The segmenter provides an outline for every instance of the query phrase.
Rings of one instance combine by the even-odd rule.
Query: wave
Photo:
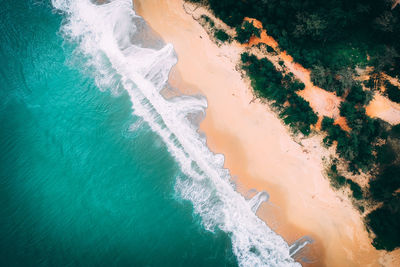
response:
[[[248,201],[235,190],[228,170],[223,167],[224,161],[223,155],[213,153],[207,148],[205,138],[198,133],[198,125],[192,122],[191,118],[200,115],[204,116],[207,105],[206,98],[199,96],[181,96],[165,99],[160,92],[167,86],[169,72],[177,61],[172,44],[161,45],[157,48],[146,47],[139,37],[140,29],[144,23],[140,16],[135,14],[131,0],[98,1],[103,3],[97,4],[89,0],[52,0],[53,7],[62,12],[65,18],[60,31],[65,39],[77,44],[79,53],[87,58],[87,63],[94,71],[96,83],[101,90],[109,89],[118,91],[126,89],[132,103],[134,115],[138,116],[151,127],[163,140],[185,175],[177,178],[175,188],[179,196],[192,202],[195,213],[199,214],[206,230],[213,231],[218,228],[228,233],[231,238],[233,251],[240,266],[300,266],[292,258],[288,244],[261,220],[255,214],[262,201],[268,200],[268,193],[260,193]],[[140,127],[139,123],[132,128]]]

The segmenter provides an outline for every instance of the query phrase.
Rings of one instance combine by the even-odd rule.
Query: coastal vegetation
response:
[[[400,103],[400,92],[399,88],[393,85],[389,82],[386,81],[385,86],[386,90],[385,93],[391,101],[398,103]]]
[[[284,122],[289,125],[295,130],[299,130],[303,134],[307,136],[311,131],[310,126],[316,123],[318,118],[311,108],[308,102],[299,96],[298,96],[296,92],[305,88],[304,84],[294,79],[293,75],[282,75],[269,60],[265,58],[259,59],[254,55],[250,55],[244,52],[241,56],[243,67],[251,79],[253,88],[258,97],[266,98],[271,101],[273,106],[276,108]]]
[[[239,24],[236,28],[236,31],[237,35],[235,39],[239,42],[241,43],[245,43],[249,42],[250,38],[253,36],[260,37],[261,30],[260,29],[255,27],[252,22],[246,21],[244,21],[240,26]]]
[[[393,5],[392,1],[357,0],[351,1],[342,0],[326,1],[308,0],[304,1],[250,0],[209,0],[200,2],[207,3],[216,16],[236,30],[236,41],[247,44],[252,36],[260,37],[260,30],[244,18],[249,17],[261,21],[268,34],[277,40],[281,51],[285,50],[296,61],[311,71],[311,80],[315,85],[335,94],[341,98],[340,116],[345,117],[346,127],[342,127],[331,117],[322,117],[321,129],[326,135],[323,142],[327,146],[335,146],[337,154],[328,172],[332,185],[336,188],[349,187],[360,211],[364,213],[364,206],[370,206],[364,220],[372,234],[374,246],[379,249],[392,250],[400,246],[400,125],[391,125],[385,121],[367,116],[366,107],[377,91],[395,102],[400,103],[400,89],[387,80],[388,76],[400,79],[400,43],[397,38],[400,34],[400,6]],[[307,136],[318,119],[307,101],[295,93],[304,89],[304,85],[284,70],[284,63],[279,63],[281,69],[276,67],[267,59],[244,53],[241,55],[242,66],[251,79],[252,86],[257,97],[268,99],[286,124]],[[362,187],[350,176],[361,173],[367,174],[371,177],[367,186]],[[359,78],[360,71],[370,77],[362,83]],[[346,168],[345,175],[338,170],[337,164],[344,164]],[[271,47],[267,47],[269,53],[276,51]]]
[[[207,32],[209,35],[209,36],[215,38],[213,39],[223,43],[228,41],[229,43],[231,40],[231,36],[224,30],[216,26],[214,20],[213,20],[208,16],[203,14],[203,15],[200,16],[200,23],[207,28]]]
[[[230,36],[222,29],[217,29],[214,33],[214,37],[222,42],[225,42],[230,40]]]

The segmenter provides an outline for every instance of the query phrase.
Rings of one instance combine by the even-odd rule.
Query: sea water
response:
[[[208,102],[201,96],[179,96],[167,99],[161,93],[167,86],[169,70],[178,61],[172,46],[152,37],[141,18],[136,15],[130,0],[99,1],[102,5],[89,0],[1,0],[0,5],[0,128],[0,266],[296,266],[287,243],[254,214],[262,201],[268,199],[264,193],[248,201],[235,191],[228,172],[223,166],[223,156],[214,154],[209,151],[194,119],[204,116]]]

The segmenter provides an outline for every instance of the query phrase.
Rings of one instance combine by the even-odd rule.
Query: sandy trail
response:
[[[295,77],[305,84],[305,89],[297,93],[309,102],[311,107],[321,120],[324,115],[335,119],[335,124],[339,124],[343,130],[350,131],[345,118],[340,116],[339,108],[341,103],[344,100],[334,94],[314,85],[311,81],[311,74],[310,70],[306,69],[298,63],[294,62],[293,58],[284,51],[280,51],[278,44],[275,39],[268,35],[261,22],[255,19],[249,18],[245,18],[245,20],[250,21],[256,27],[262,30],[260,37],[253,36],[249,41],[249,43],[241,46],[246,47],[252,47],[258,44],[263,43],[268,45],[275,49],[278,54],[274,57],[269,56],[264,52],[265,56],[277,66],[279,61],[283,61],[285,66],[289,72],[293,73]],[[369,104],[366,109],[367,113],[370,117],[379,118],[388,122],[393,125],[400,123],[400,105],[392,101],[378,93],[376,93],[373,100]],[[383,74],[384,78],[386,79],[394,85],[400,87],[400,82],[396,79],[385,74]]]
[[[309,265],[318,266],[379,266],[378,261],[388,260],[388,255],[384,260],[384,253],[375,250],[372,246],[360,216],[346,197],[333,191],[328,182],[322,175],[323,169],[322,156],[327,152],[320,148],[320,137],[315,137],[301,141],[302,145],[294,142],[287,129],[276,116],[265,104],[255,101],[248,83],[235,68],[243,48],[236,44],[219,47],[212,42],[203,28],[183,8],[183,0],[134,0],[135,9],[166,42],[173,44],[179,60],[171,73],[170,84],[189,94],[200,92],[207,97],[208,103],[207,113],[200,129],[207,135],[207,144],[213,152],[225,154],[225,166],[237,180],[240,187],[239,191],[245,194],[252,188],[269,191],[271,204],[264,205],[258,214],[278,233],[282,235],[289,243],[304,235],[312,236],[316,241],[312,246],[313,255],[309,256],[316,261]]]

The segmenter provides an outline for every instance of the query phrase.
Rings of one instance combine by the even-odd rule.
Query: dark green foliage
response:
[[[394,102],[399,103],[400,103],[400,89],[397,87],[388,82],[386,84],[386,92],[385,92],[389,99]]]
[[[212,26],[212,29],[215,25],[214,21],[209,17],[208,16],[203,14],[202,16],[201,14],[201,18],[210,25],[211,28]]]
[[[287,98],[287,93],[284,89],[282,85],[282,81],[283,77],[281,73],[277,71],[273,65],[269,60],[265,59],[259,60],[256,56],[243,53],[241,56],[242,61],[245,65],[244,64],[244,68],[248,73],[252,80],[253,89],[254,89],[258,96],[267,98],[276,102],[279,104],[283,104]]]
[[[400,127],[396,124],[389,133],[389,138],[387,143],[378,149],[378,159],[381,164],[379,173],[369,184],[371,197],[376,201],[384,203],[378,209],[370,213],[367,217],[367,225],[373,230],[376,235],[373,243],[376,248],[381,249],[392,250],[400,246],[400,195],[399,191],[400,187],[400,173],[399,154],[397,150],[399,143]]]
[[[329,130],[332,126],[334,122],[334,119],[333,119],[329,117],[324,116],[322,122],[321,127],[322,125],[322,130],[328,131],[328,128]]]
[[[345,177],[340,175],[335,172],[331,172],[329,175],[330,180],[331,184],[334,188],[339,189],[346,185],[346,179]]]
[[[210,6],[214,13],[229,25],[233,27],[239,26],[243,21],[244,17],[252,17],[261,21],[269,34],[276,38],[282,48],[293,56],[295,60],[308,68],[323,67],[325,74],[319,75],[320,79],[316,79],[316,84],[327,90],[336,92],[339,96],[347,89],[352,88],[347,83],[353,79],[348,79],[356,66],[364,66],[369,63],[375,66],[377,70],[398,75],[400,67],[400,61],[399,57],[400,45],[397,38],[400,34],[400,11],[398,7],[392,10],[390,1],[360,0],[347,1],[347,0],[328,1],[308,0],[304,1],[248,0],[243,1],[231,0],[209,0]],[[367,53],[372,60],[367,61]]]
[[[256,18],[262,22],[269,35],[273,36],[279,43],[281,50],[285,50],[299,63],[311,70],[311,78],[314,84],[339,96],[347,96],[340,109],[341,115],[345,116],[351,131],[345,132],[329,118],[323,118],[322,129],[328,133],[324,141],[328,146],[337,140],[337,154],[348,162],[350,170],[356,173],[360,170],[378,172],[377,177],[370,184],[371,194],[365,194],[377,201],[384,202],[382,206],[368,215],[366,221],[369,227],[376,235],[373,243],[376,248],[391,250],[400,246],[400,229],[399,194],[395,190],[399,188],[394,171],[396,160],[391,160],[394,151],[389,147],[377,145],[380,139],[391,139],[400,138],[400,125],[395,126],[388,132],[384,123],[380,120],[369,118],[365,113],[365,106],[373,95],[367,91],[363,91],[359,83],[354,80],[356,67],[373,66],[377,74],[384,72],[394,77],[399,76],[400,70],[400,7],[391,9],[392,1],[360,0],[341,0],[329,1],[307,0],[280,1],[274,0],[209,0],[210,7],[216,15],[232,27],[242,26],[244,17]],[[307,115],[307,108],[297,101],[292,83],[274,71],[270,64],[256,60],[250,56],[242,55],[244,66],[252,80],[253,87],[257,95],[270,99],[278,107],[285,122],[299,128],[298,120],[304,120],[306,125],[314,120],[312,115],[304,116],[293,114],[304,108]],[[399,102],[399,88],[387,88],[386,94],[392,101]],[[358,185],[347,181],[355,198],[360,198],[364,195]],[[334,177],[336,186],[342,184],[345,178],[336,173]],[[370,89],[376,89],[372,78],[363,84]],[[248,41],[249,35],[241,41]],[[378,81],[383,76],[377,75]],[[307,133],[307,126],[302,130]]]
[[[360,205],[357,206],[357,207],[362,214],[365,210],[364,206]]]
[[[363,193],[361,187],[356,183],[349,179],[347,179],[343,176],[338,173],[336,164],[332,164],[329,173],[328,171],[328,175],[331,181],[331,185],[337,189],[341,188],[347,184],[348,185],[349,185],[352,192],[352,195],[355,199],[360,200],[363,198]]]
[[[242,25],[236,27],[236,34],[237,32],[236,40],[237,40],[241,43],[247,43],[253,35],[254,36],[260,37],[261,30],[257,28],[251,23],[247,21],[244,21]]]
[[[323,120],[322,121],[322,130],[327,132],[327,138],[326,136],[324,141],[327,145],[331,145],[334,141],[338,141],[338,145],[340,142],[340,144],[346,142],[347,138],[347,133],[338,125],[333,124],[334,120],[331,118],[324,116]]]
[[[304,83],[298,81],[294,81],[291,85],[288,86],[290,86],[289,90],[293,92],[300,91],[305,89],[305,87]]]
[[[310,134],[310,126],[317,122],[318,118],[311,108],[309,103],[295,93],[297,91],[304,89],[305,85],[297,80],[294,80],[292,75],[287,75],[283,76],[280,72],[276,70],[273,64],[265,58],[259,59],[255,56],[244,52],[241,56],[243,67],[248,73],[252,81],[253,88],[258,96],[266,98],[274,102],[275,106],[279,107],[281,111],[280,115],[284,122],[305,135]],[[283,105],[287,103],[290,104],[286,106]]]
[[[343,176],[339,176],[341,175],[337,176],[337,178],[336,178],[338,183],[340,186],[344,186],[346,182],[346,178]]]
[[[270,47],[272,46],[266,45],[267,49],[267,52],[270,53],[274,52],[275,51],[274,48]]]
[[[334,164],[332,164],[330,168],[332,172],[337,173],[337,166],[334,162]]]
[[[246,64],[247,63],[249,62],[252,63],[252,58],[250,56],[247,52],[245,52],[241,54],[241,59],[242,63]]]
[[[355,199],[359,200],[363,198],[363,195],[361,187],[356,183],[349,179],[346,180],[346,181],[350,186],[351,191],[352,189],[352,194]]]
[[[345,101],[341,103],[340,108],[340,115],[347,118],[348,121],[350,121],[356,118],[357,110],[354,104],[354,103],[349,102]]]
[[[231,38],[230,37],[225,31],[221,29],[217,29],[214,34],[214,37],[219,40],[223,42],[227,41]]]
[[[390,132],[390,135],[394,138],[400,138],[400,124],[396,124],[398,125],[393,126]]]
[[[372,95],[370,91],[364,91],[360,83],[355,83],[357,84],[353,85],[349,93],[346,98],[347,101],[354,104],[354,105],[358,104],[363,105],[369,104],[367,103],[372,99]]]
[[[381,165],[385,165],[392,164],[396,158],[397,156],[397,155],[391,144],[386,144],[377,148],[377,162]]]
[[[371,89],[369,90],[374,90],[376,89],[375,86],[374,78],[372,77],[369,78],[369,79],[363,82],[363,83],[365,87]]]
[[[375,141],[382,135],[381,127],[379,121],[372,119],[365,115],[365,109],[359,106],[357,108],[354,103],[346,101],[341,103],[340,111],[340,115],[346,117],[347,123],[351,129],[351,133],[346,133],[338,125],[333,125],[331,119],[325,118],[322,123],[322,130],[327,131],[328,135],[324,141],[328,145],[337,140],[337,153],[343,158],[349,161],[349,168],[354,173],[359,173],[359,170],[367,171],[376,158],[373,153]]]
[[[391,251],[396,248],[400,247],[400,212],[399,208],[400,204],[400,200],[398,196],[397,198],[393,198],[392,202],[377,209],[368,214],[366,219],[367,223],[370,228],[375,233],[376,237],[373,241],[373,245],[378,249],[383,249]]]
[[[394,195],[396,190],[400,188],[400,166],[392,165],[383,169],[383,170],[375,179],[370,182],[370,191],[373,198],[378,201],[385,201],[389,199]]]
[[[316,123],[318,119],[317,115],[313,111],[309,105],[309,103],[301,97],[296,94],[291,94],[288,99],[290,105],[282,112],[282,117],[284,118],[284,122],[300,130],[304,135],[308,135],[310,132],[310,126]]]
[[[355,74],[354,70],[348,68],[344,68],[333,71],[332,70],[320,65],[313,65],[311,73],[311,81],[316,85],[326,90],[331,92],[335,92],[337,96],[342,96],[344,92],[350,88],[354,84],[353,75]]]

